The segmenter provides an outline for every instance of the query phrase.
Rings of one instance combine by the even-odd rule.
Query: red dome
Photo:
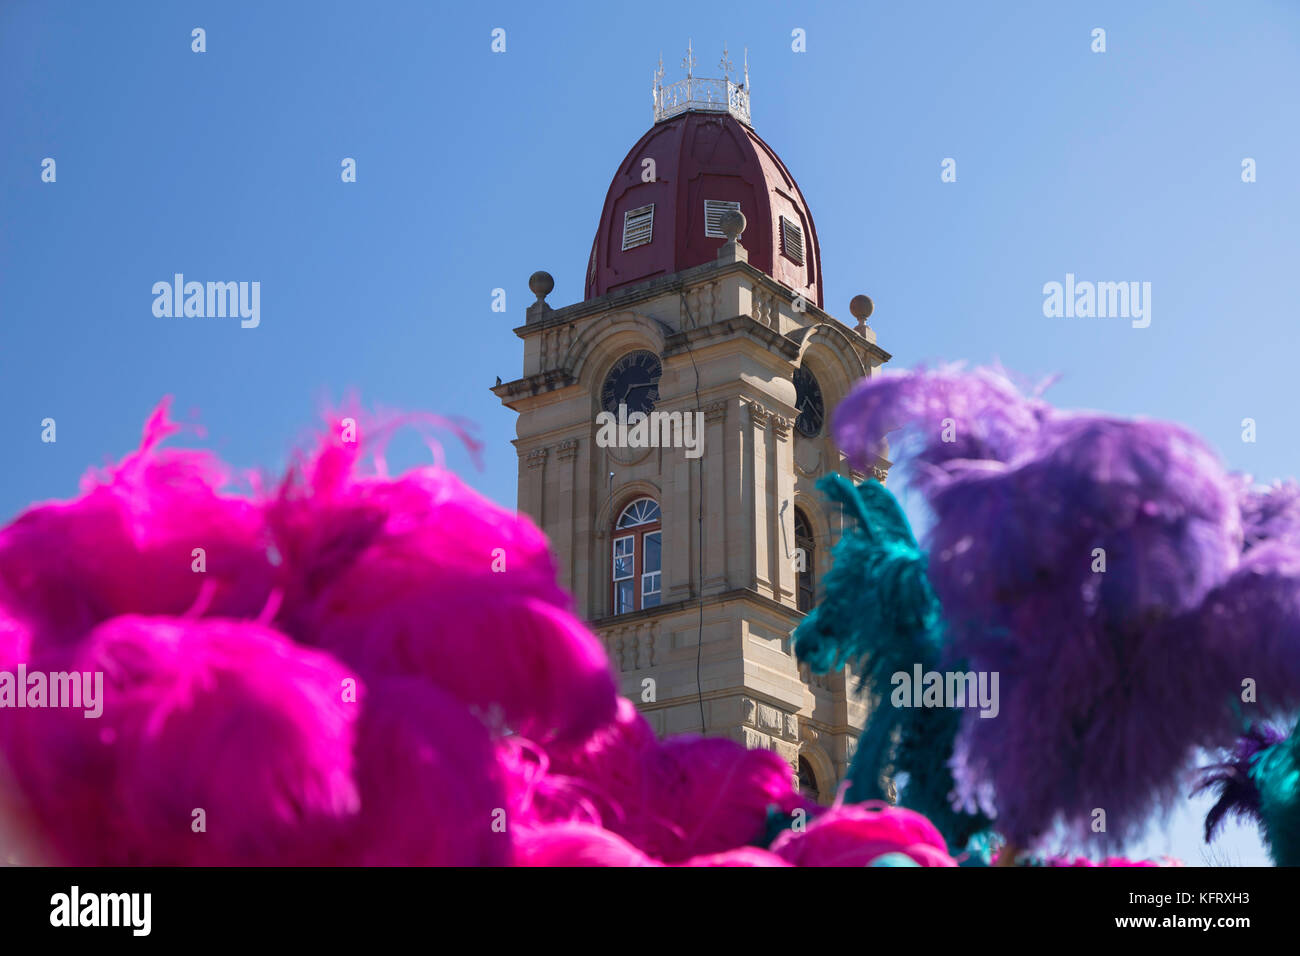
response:
[[[716,228],[716,217],[727,208],[723,203],[737,203],[748,223],[740,239],[751,265],[823,307],[819,249],[813,220],[799,188],[781,159],[755,132],[727,112],[688,112],[656,124],[639,139],[619,167],[607,193],[588,268],[585,298],[597,297],[626,286],[715,260],[725,239]],[[653,181],[642,181],[651,175],[646,159],[653,159]],[[706,217],[706,201],[712,204]]]

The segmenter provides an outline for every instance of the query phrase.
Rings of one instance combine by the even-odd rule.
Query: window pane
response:
[[[642,608],[660,605],[661,589],[661,572],[655,572],[642,574]]]
[[[613,543],[613,571],[612,576],[615,581],[631,578],[634,572],[633,563],[633,549],[634,539],[631,535],[617,539]]]
[[[629,580],[615,583],[615,614],[622,614],[633,610],[633,582]]]
[[[654,532],[645,535],[643,542],[644,554],[643,569],[644,573],[661,571],[661,532]]]
[[[627,506],[620,515],[615,527],[622,529],[655,522],[660,519],[660,510],[658,505],[652,498],[638,499]]]

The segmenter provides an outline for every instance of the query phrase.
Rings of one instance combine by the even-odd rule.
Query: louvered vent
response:
[[[652,240],[654,212],[654,204],[636,208],[625,213],[622,249],[627,250],[642,245],[649,244]]]
[[[804,261],[803,236],[800,225],[788,219],[784,216],[780,216],[782,252],[793,261],[802,265]]]
[[[727,238],[720,225],[720,221],[723,214],[730,210],[740,211],[740,202],[705,200],[705,233],[707,237]]]

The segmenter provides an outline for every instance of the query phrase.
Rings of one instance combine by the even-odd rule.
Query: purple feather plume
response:
[[[1293,485],[1261,495],[1249,492],[1198,438],[1174,425],[1054,410],[1036,397],[1026,398],[995,371],[962,374],[950,370],[880,377],[859,385],[835,413],[834,434],[850,458],[861,463],[879,451],[888,426],[912,435],[918,484],[936,517],[926,541],[931,577],[948,625],[947,660],[1000,677],[1000,712],[989,719],[967,710],[954,749],[955,804],[995,814],[997,830],[1024,849],[1044,839],[1056,822],[1084,840],[1095,808],[1106,810],[1109,842],[1120,845],[1138,834],[1149,815],[1179,797],[1180,776],[1197,748],[1224,743],[1237,735],[1242,679],[1254,677],[1269,708],[1300,705],[1300,528]]]

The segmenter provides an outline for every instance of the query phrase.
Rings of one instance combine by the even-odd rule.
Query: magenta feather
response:
[[[80,710],[35,708],[9,712],[1,736],[0,808],[43,841],[31,858],[81,864],[447,864],[785,866],[791,859],[749,845],[765,836],[771,810],[818,824],[818,808],[795,792],[791,767],[776,755],[724,740],[687,737],[660,742],[631,702],[620,698],[600,642],[571,612],[543,536],[531,522],[485,500],[439,466],[395,478],[361,474],[360,447],[328,437],[269,494],[231,495],[228,472],[206,453],[158,448],[174,430],[163,403],[149,421],[141,448],[117,466],[91,476],[78,500],[37,506],[0,531],[0,665],[100,671],[105,675],[103,716],[88,720]],[[909,820],[891,837],[858,832],[871,826],[842,823],[846,859],[862,857],[870,838],[929,861],[938,852]],[[834,858],[832,826],[799,851],[811,860]],[[194,548],[204,548],[206,567],[194,567]]]
[[[665,865],[617,834],[589,823],[566,822],[545,825],[524,831],[515,840],[515,864],[522,866],[606,867],[652,867]],[[675,865],[690,867],[785,867],[791,864],[773,853],[754,847],[740,847],[731,850],[688,858]]]
[[[693,856],[717,853],[750,843],[764,833],[768,808],[774,806],[785,816],[802,807],[807,811],[812,805],[794,791],[791,766],[771,751],[750,750],[730,740],[684,736],[667,739],[647,763],[644,790],[646,800],[636,818],[634,841],[657,858],[676,863]]]
[[[956,862],[949,856],[944,841],[937,828],[921,815],[906,809],[878,803],[837,805],[807,824],[805,830],[787,830],[772,844],[771,851],[795,866],[865,866],[888,853],[902,853],[921,866],[957,866]]]
[[[729,740],[682,736],[658,742],[644,719],[627,700],[620,700],[619,718],[579,746],[550,746],[545,776],[549,786],[540,814],[542,820],[574,819],[594,812],[604,827],[624,837],[651,857],[671,863],[746,846],[764,833],[769,806],[787,815],[799,808],[809,811],[815,807],[795,792],[791,767],[772,752],[749,750]],[[557,789],[567,797],[556,799]]]
[[[99,624],[118,614],[181,615],[201,600],[212,616],[254,617],[265,604],[273,588],[273,568],[267,556],[268,541],[256,502],[218,493],[229,475],[209,453],[189,450],[159,450],[156,445],[178,428],[167,422],[165,401],[148,421],[141,448],[113,468],[89,473],[83,480],[83,495],[75,501],[36,505],[0,531],[0,585],[9,614],[29,631],[33,654],[77,642]],[[194,572],[195,549],[203,549],[204,573]]]
[[[504,865],[510,858],[509,820],[503,815],[506,802],[492,743],[486,728],[451,696],[420,678],[393,678],[376,681],[366,691],[357,741],[355,768],[361,806],[355,823],[348,831],[346,860],[363,865]]]
[[[514,843],[514,865],[531,867],[548,866],[575,867],[651,867],[661,865],[617,834],[589,823],[571,822],[551,824],[517,833]]]
[[[358,809],[352,759],[356,706],[342,701],[342,681],[352,675],[326,655],[296,645],[256,623],[219,620],[181,621],[127,615],[113,619],[92,632],[68,663],[78,671],[103,673],[103,716],[89,719],[78,709],[26,709],[9,712],[15,718],[5,737],[6,752],[29,805],[64,862],[79,865],[246,865],[320,862],[330,833]],[[196,809],[205,812],[206,832],[194,831]]]
[[[689,867],[788,867],[793,865],[781,857],[767,850],[755,847],[739,847],[735,849],[712,854],[693,857],[681,863],[674,865]]]
[[[327,443],[305,471],[307,478],[290,477],[267,512],[286,565],[286,594],[276,623],[297,639],[328,649],[368,676],[423,675],[489,719],[539,741],[558,736],[578,740],[612,718],[618,694],[601,644],[568,610],[569,599],[558,586],[545,539],[527,519],[513,515],[464,486],[453,474],[425,467],[393,481],[351,478],[343,466],[352,461],[343,450]]]

